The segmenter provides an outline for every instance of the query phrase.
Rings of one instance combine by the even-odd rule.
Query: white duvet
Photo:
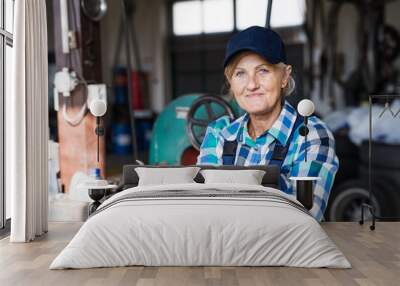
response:
[[[290,204],[260,198],[232,197],[192,197],[156,198],[118,201],[122,197],[135,192],[181,190],[205,192],[209,190],[226,191],[244,191],[259,190],[285,197],[298,204],[296,200],[278,190],[261,186],[230,184],[194,184],[188,184],[136,187],[121,192],[104,202],[99,209],[103,210],[89,218],[72,240],[50,265],[50,269],[103,267],[135,265],[156,266],[246,266],[281,266],[351,268],[350,264],[313,217]]]

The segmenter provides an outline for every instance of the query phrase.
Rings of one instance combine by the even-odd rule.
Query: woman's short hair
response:
[[[226,66],[224,70],[225,82],[225,89],[230,90],[229,78],[230,79],[231,79],[233,75],[234,71],[241,59],[248,55],[254,54],[254,52],[250,51],[245,51],[238,54],[232,58]],[[288,96],[294,92],[296,84],[294,79],[292,75],[290,75],[288,81],[288,82],[285,88],[283,88],[282,93],[284,96]],[[282,63],[276,64],[282,68],[286,67],[286,64]]]

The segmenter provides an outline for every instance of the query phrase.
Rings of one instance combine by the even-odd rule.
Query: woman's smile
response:
[[[260,92],[256,93],[250,93],[246,95],[246,97],[255,98],[263,96],[263,93],[258,93]]]

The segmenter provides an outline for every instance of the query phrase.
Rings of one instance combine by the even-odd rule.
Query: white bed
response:
[[[136,265],[157,266],[276,266],[350,268],[350,263],[327,235],[316,220],[293,198],[276,189],[261,186],[232,184],[206,184],[192,183],[171,185],[141,186],[128,189],[115,195],[103,203],[98,210],[81,228],[72,240],[50,265],[50,269],[105,267]],[[170,192],[172,196],[164,196]],[[200,196],[192,196],[193,192]]]

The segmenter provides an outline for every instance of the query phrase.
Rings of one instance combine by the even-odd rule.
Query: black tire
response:
[[[361,217],[361,204],[366,203],[372,204],[369,198],[368,186],[367,183],[361,180],[351,180],[344,183],[332,190],[328,206],[324,217],[329,221],[359,221]],[[377,197],[373,195],[372,202],[376,209],[376,215],[380,215],[381,211],[383,207]],[[371,216],[368,209],[364,209],[364,220],[370,220]]]
[[[367,203],[371,204],[369,198],[368,177],[360,179],[347,181],[340,185],[332,191],[327,209],[325,213],[327,220],[336,221],[358,221],[361,217],[361,203]],[[400,194],[396,189],[394,184],[390,181],[379,178],[375,178],[373,181],[372,190],[372,203],[376,209],[375,213],[377,216],[388,217],[396,217],[400,215]],[[370,213],[368,209],[364,209],[364,219],[368,221],[371,217]]]

